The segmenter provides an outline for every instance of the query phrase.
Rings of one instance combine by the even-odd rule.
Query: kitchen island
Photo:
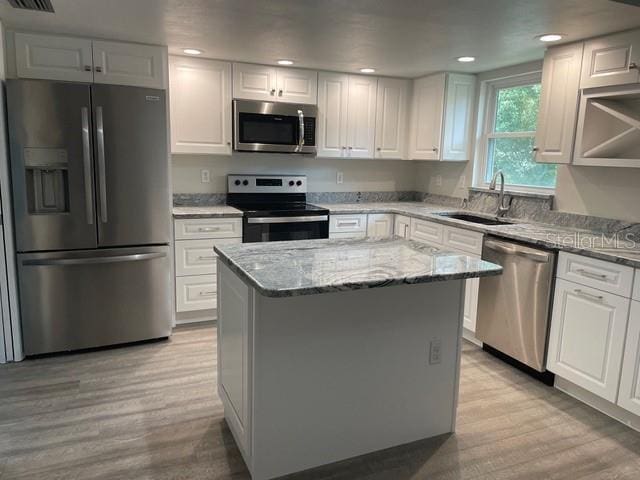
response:
[[[442,251],[426,245],[397,238],[393,239],[296,241],[216,246],[218,298],[218,391],[224,405],[225,416],[254,480],[268,479],[345,459],[358,455],[454,431],[456,413],[465,279],[500,274],[500,267],[469,256]]]

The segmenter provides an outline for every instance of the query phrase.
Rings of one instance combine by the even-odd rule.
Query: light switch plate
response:
[[[339,171],[338,170],[336,177],[336,183],[338,184],[342,184],[344,180],[344,176],[343,172]]]
[[[440,175],[436,175],[435,178],[435,185],[438,186],[442,186],[442,176]]]
[[[436,364],[440,364],[442,360],[442,346],[440,338],[433,338],[430,343],[429,354],[429,364],[433,365]]]
[[[206,169],[202,169],[204,170],[201,170],[201,183],[210,183],[211,179],[210,178],[210,171]]]

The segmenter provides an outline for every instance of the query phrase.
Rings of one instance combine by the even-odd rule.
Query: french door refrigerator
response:
[[[165,91],[134,87],[55,82],[36,80],[7,80],[7,93],[13,202],[24,349],[27,355],[82,349],[170,336],[172,315],[170,261],[170,199],[168,177],[166,103]]]

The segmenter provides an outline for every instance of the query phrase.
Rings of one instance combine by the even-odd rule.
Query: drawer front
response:
[[[332,239],[362,239],[366,238],[366,232],[344,232],[346,233],[338,232],[330,232],[329,234],[329,238]]]
[[[563,279],[571,281],[618,295],[623,297],[630,298],[632,289],[634,270],[630,267],[620,265],[610,262],[595,259],[579,255],[561,252],[559,256],[557,276]]]
[[[176,308],[177,312],[183,312],[210,309],[217,308],[217,292],[216,275],[201,275],[197,276],[176,277]]]
[[[446,226],[444,228],[444,244],[445,248],[449,248],[476,255],[482,255],[483,239],[483,233]]]
[[[366,235],[367,225],[367,214],[358,214],[356,215],[330,215],[330,227],[329,229],[330,233],[346,233],[361,232]]]
[[[176,240],[185,239],[224,238],[242,238],[242,218],[199,218],[197,219],[179,219],[175,220],[175,236]]]
[[[242,243],[240,238],[230,238],[228,239],[179,240],[175,241],[176,276],[201,275],[212,274],[216,273],[216,255],[213,249],[215,245],[232,244]]]
[[[417,219],[412,219],[411,221],[410,236],[411,240],[419,241],[431,244],[435,244],[442,247],[444,238],[444,226],[440,224]]]
[[[639,301],[640,301],[640,269],[635,270],[635,277],[633,295],[633,299]]]

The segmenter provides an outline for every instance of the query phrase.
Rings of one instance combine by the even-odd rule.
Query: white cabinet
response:
[[[635,300],[640,301],[640,269],[636,269],[635,272],[635,276],[633,292],[632,297]]]
[[[636,30],[589,40],[585,42],[584,49],[580,87],[585,88],[601,87],[636,83],[640,81],[639,71],[640,61],[640,31]]]
[[[557,279],[548,350],[547,368],[559,376],[611,402],[615,402],[617,396],[630,302],[627,298],[561,279]]]
[[[214,251],[215,245],[236,244],[241,243],[241,238],[224,238],[222,239],[182,240],[175,240],[175,270],[177,276],[199,275],[216,274],[216,260],[217,256]]]
[[[367,220],[367,236],[370,237],[389,238],[393,236],[394,232],[394,214],[369,214]]]
[[[233,97],[240,99],[308,104],[317,104],[317,72],[308,70],[287,68],[279,68],[261,65],[233,63]]]
[[[411,220],[410,231],[410,239],[425,243],[432,244],[436,246],[442,246],[444,241],[444,226],[441,224],[415,218]]]
[[[242,238],[242,218],[197,218],[193,219],[175,219],[175,239],[193,239],[216,238]]]
[[[232,151],[231,74],[231,63],[205,59],[171,56],[169,60],[170,83],[171,153],[209,154],[230,155]]]
[[[159,89],[166,89],[166,80],[167,62],[166,49],[163,47],[115,42],[97,41],[93,40],[94,83],[135,86]]]
[[[628,299],[631,295],[634,273],[633,268],[615,263],[592,258],[580,255],[564,252],[560,252],[558,259],[557,276],[563,279],[584,285],[618,295]]]
[[[466,280],[463,317],[463,327],[471,332],[475,332],[477,321],[477,315],[480,281],[480,277]]]
[[[377,86],[375,145],[375,158],[406,159],[408,113],[410,90],[410,80],[386,78],[379,78]]]
[[[91,82],[107,84],[137,86],[151,88],[166,89],[167,56],[165,47],[115,42],[107,42],[88,39],[31,34],[15,33],[17,76],[23,78],[32,78],[69,81]]]
[[[192,276],[176,277],[176,312],[181,313],[202,310],[209,310],[217,308],[217,296],[216,275],[200,275],[196,276]]]
[[[622,371],[617,404],[636,415],[640,415],[640,302],[633,300],[631,307],[622,367]]]
[[[374,158],[374,144],[376,109],[377,79],[372,77],[329,73],[319,73],[318,100],[318,157]]]
[[[469,75],[441,73],[414,80],[409,143],[409,159],[421,160],[466,161],[470,159],[470,152],[475,95],[475,76]]]
[[[338,214],[336,215],[330,215],[329,224],[329,238],[364,238],[367,234],[367,214]]]
[[[394,228],[394,234],[405,239],[410,239],[411,230],[410,232],[411,225],[411,218],[403,215],[395,215]]]
[[[16,64],[18,77],[23,78],[45,79],[66,81],[93,82],[92,41],[87,39],[31,34],[15,33]]]
[[[542,87],[534,150],[536,162],[566,164],[571,163],[579,102],[580,82],[580,71],[583,55],[583,43],[549,48],[545,54],[542,77]]]

